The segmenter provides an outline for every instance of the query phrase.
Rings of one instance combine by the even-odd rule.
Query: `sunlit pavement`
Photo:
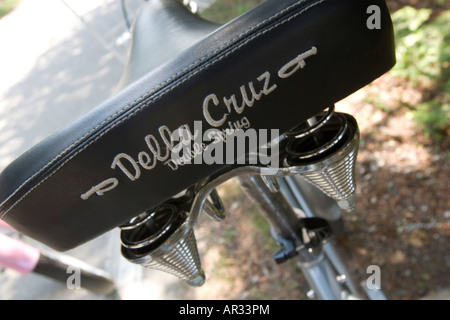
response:
[[[59,128],[85,113],[112,94],[121,74],[127,57],[126,50],[128,36],[120,7],[120,1],[106,0],[85,1],[67,0],[69,7],[59,0],[23,0],[16,10],[0,20],[0,170],[21,153]],[[118,297],[107,297],[79,289],[69,289],[65,284],[34,274],[23,276],[13,270],[4,270],[0,275],[0,300],[21,299],[166,299],[195,298],[185,286],[172,276],[144,269],[127,261],[121,256],[118,229],[66,253],[110,273],[116,282],[118,290]],[[127,4],[131,18],[141,0],[129,0]],[[43,247],[29,239],[24,239],[30,243]]]

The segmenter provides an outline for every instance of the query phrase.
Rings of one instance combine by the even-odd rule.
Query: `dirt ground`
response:
[[[386,74],[369,86],[339,103],[336,109],[354,115],[360,125],[361,141],[356,170],[358,200],[356,213],[343,213],[347,233],[339,241],[340,248],[352,274],[359,280],[367,279],[366,268],[371,265],[378,265],[381,269],[381,285],[389,299],[419,299],[450,286],[450,255],[450,205],[449,190],[450,170],[449,166],[450,140],[448,134],[439,144],[423,136],[409,115],[408,109],[399,105],[385,110],[370,103],[367,97],[372,95],[393,103],[401,99],[413,105],[420,103],[426,93]],[[199,298],[216,299],[305,299],[308,286],[293,260],[277,266],[271,256],[278,247],[270,237],[267,226],[255,208],[243,194],[235,181],[229,181],[219,189],[227,209],[227,219],[221,223],[205,220],[201,221],[196,231],[203,266],[207,275],[207,283],[197,291]],[[434,9],[433,14],[438,15],[443,6],[435,6],[435,0],[398,0],[389,2],[392,12],[407,4],[419,8],[425,7]]]

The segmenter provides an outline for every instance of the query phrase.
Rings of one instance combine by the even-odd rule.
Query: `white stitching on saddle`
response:
[[[115,123],[104,132],[65,161],[56,169],[27,192],[7,209],[0,217],[2,219],[18,204],[30,193],[63,167],[68,162],[122,122],[129,119],[141,110],[187,81],[198,73],[226,57],[260,36],[286,23],[302,14],[315,6],[329,0],[320,0],[311,4],[295,14],[281,21],[275,25],[267,29],[262,30],[248,39],[232,50],[216,58],[201,68],[197,70],[178,83],[174,86],[154,97],[145,104],[134,111],[126,117]],[[40,170],[29,178],[20,186],[6,199],[0,205],[2,206],[22,188],[25,184],[50,166],[81,141],[106,123],[113,119],[147,98],[180,75],[192,68],[194,68],[232,43],[244,37],[260,26],[275,19],[281,15],[304,2],[305,0],[300,1],[286,8],[275,15],[261,22],[230,40],[214,51],[199,59],[184,69],[160,84],[148,93],[134,101],[102,122],[88,133],[80,138],[63,151]]]

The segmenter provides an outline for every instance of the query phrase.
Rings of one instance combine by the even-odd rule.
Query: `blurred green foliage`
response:
[[[9,13],[20,1],[21,0],[0,0],[0,18]]]
[[[435,19],[430,19],[432,13],[431,9],[422,9],[418,10],[411,7],[404,7],[393,14],[393,18],[396,41],[397,64],[392,71],[393,75],[411,82],[416,88],[427,91],[428,100],[416,106],[410,106],[412,115],[416,122],[424,131],[425,135],[437,140],[442,139],[450,125],[450,11],[445,12]]]
[[[207,9],[201,14],[205,19],[222,24],[242,14],[256,6],[266,0],[217,0],[211,7]]]

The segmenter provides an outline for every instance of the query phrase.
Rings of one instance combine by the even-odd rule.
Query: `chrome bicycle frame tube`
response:
[[[341,215],[341,211],[334,200],[328,197],[319,190],[305,181],[300,177],[296,176],[285,176],[278,179],[281,191],[286,197],[291,205],[295,208],[301,208],[306,217],[321,217],[332,223],[339,220]],[[334,241],[329,241],[323,245],[323,250],[326,258],[330,263],[337,274],[345,283],[351,294],[357,296],[361,296],[361,292],[355,284],[353,280],[350,276],[347,268],[341,258],[335,246]]]
[[[281,191],[271,190],[262,177],[257,175],[241,175],[237,178],[246,193],[255,203],[278,235],[288,238],[298,238],[294,229],[299,219],[292,206]],[[315,295],[319,299],[336,300],[348,298],[350,295],[343,290],[337,278],[337,274],[327,258],[323,245],[313,248],[298,248],[298,261],[299,265]]]

